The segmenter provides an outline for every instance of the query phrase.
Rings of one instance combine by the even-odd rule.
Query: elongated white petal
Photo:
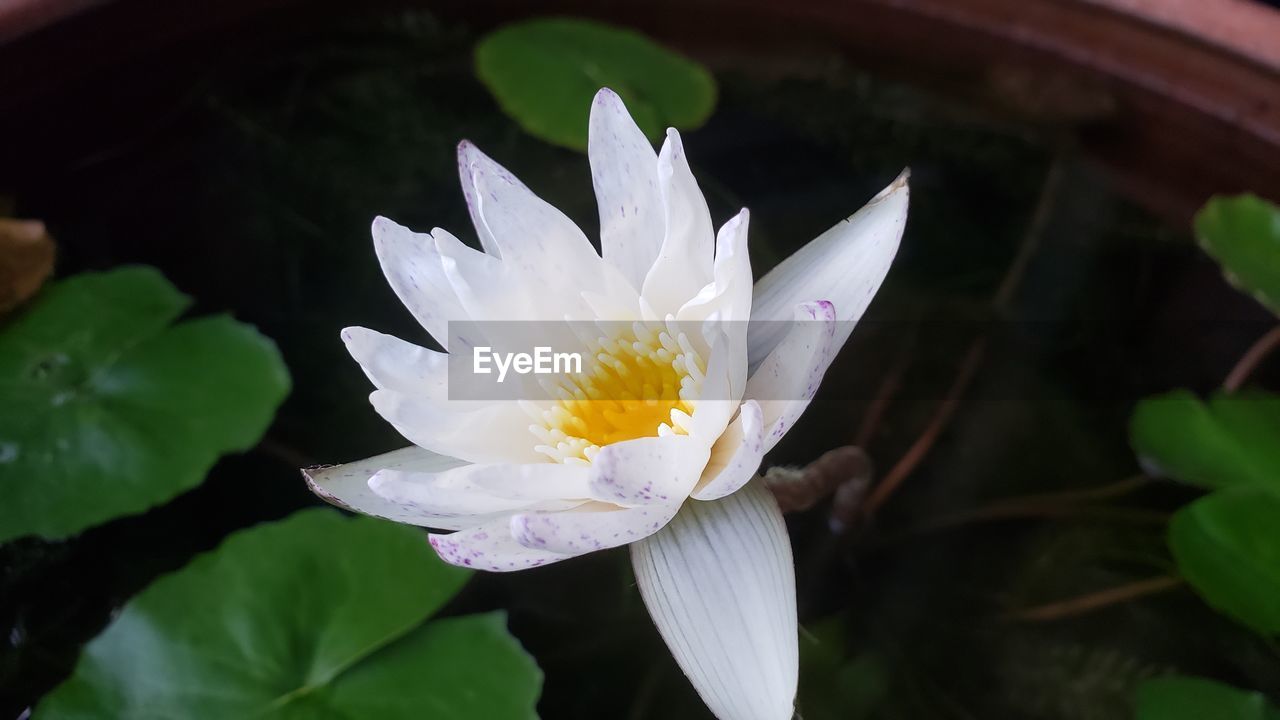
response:
[[[467,196],[481,239],[489,238],[500,256],[507,279],[529,289],[529,307],[541,311],[533,318],[556,321],[566,316],[587,316],[580,292],[589,291],[631,300],[634,305],[635,292],[616,270],[604,262],[581,230],[561,212],[537,196],[508,171],[465,141],[459,147],[459,162],[464,187],[471,185]],[[493,318],[505,320],[522,319],[523,315],[515,317]]]
[[[367,481],[374,492],[389,501],[431,516],[454,518],[501,513],[529,509],[567,509],[584,501],[588,492],[588,468],[548,463],[536,464],[468,465],[439,472],[418,472],[384,468]]]
[[[450,564],[481,570],[500,572],[516,571],[548,564],[572,557],[580,553],[564,554],[529,548],[516,542],[509,529],[509,518],[502,517],[450,534],[429,534],[429,542],[441,559]]]
[[[658,158],[652,146],[631,117],[621,99],[611,90],[605,87],[596,94],[590,113],[588,151],[601,225],[601,249],[605,261],[618,269],[635,290],[639,290],[662,245],[665,223],[658,178]]]
[[[801,303],[795,310],[790,330],[763,361],[747,382],[745,398],[757,400],[763,412],[764,434],[764,452],[768,452],[795,423],[807,407],[817,390],[826,371],[839,348],[837,343],[838,327],[835,311],[830,302]]]
[[[714,500],[735,492],[754,476],[762,461],[765,450],[764,436],[765,430],[762,410],[756,401],[748,400],[741,404],[738,416],[728,427],[713,446],[711,455],[698,486],[691,495],[694,499],[705,501]]]
[[[793,562],[788,535],[776,502],[757,478],[739,492],[712,502],[689,501],[677,516],[660,531],[630,547],[639,590],[658,629],[678,663],[709,708],[721,720],[790,720],[798,678],[798,635]]]
[[[590,483],[594,499],[622,506],[668,505],[677,504],[687,496],[700,469],[705,465],[708,451],[706,446],[693,437],[675,435],[664,437],[647,437],[612,444],[604,447],[592,462]]]
[[[527,308],[526,298],[521,294],[521,289],[512,284],[502,262],[492,255],[478,251],[466,245],[450,233],[437,229],[432,236],[444,277],[457,298],[464,314],[451,320],[465,319],[479,321],[491,320],[497,317],[507,317],[502,314],[522,311]],[[525,319],[524,315],[514,315],[511,319]]]
[[[475,463],[501,463],[544,462],[545,457],[533,449],[532,437],[529,432],[529,418],[515,402],[482,403],[478,401],[446,402],[380,389],[370,394],[370,401],[376,411],[410,442],[427,449]]]
[[[707,205],[689,166],[678,132],[669,128],[667,139],[659,155],[658,175],[665,211],[665,232],[660,252],[644,281],[642,295],[660,317],[675,313],[713,279],[714,231]]]
[[[465,318],[466,314],[446,276],[432,236],[413,232],[383,217],[378,217],[373,221],[372,230],[375,250],[385,275],[399,299],[436,341],[447,349],[447,321]]]
[[[675,317],[682,322],[700,322],[714,316],[723,321],[733,321],[735,325],[741,324],[745,333],[745,321],[750,319],[753,287],[751,266],[747,246],[749,211],[745,209],[725,223],[717,234],[713,267],[713,281],[701,289],[698,294],[681,308]]]
[[[713,337],[703,385],[696,401],[691,424],[691,435],[711,445],[721,435],[736,411],[745,388],[745,359],[741,345],[734,345],[720,323],[710,326]]]
[[[426,472],[437,472],[466,465],[464,461],[432,452],[415,446],[340,465],[303,468],[302,473],[310,489],[325,501],[342,508],[399,522],[430,527],[443,527],[432,523],[420,513],[388,500],[374,493],[368,485],[368,480],[377,472],[386,469]]]
[[[897,251],[906,221],[909,195],[908,174],[905,170],[896,180],[855,214],[820,235],[774,268],[756,284],[753,298],[752,321],[785,321],[790,319],[793,308],[802,301],[827,300],[833,303],[840,323],[836,343],[837,350],[842,347],[857,320],[861,317],[881,284]],[[749,334],[748,347],[751,368],[755,368],[782,338],[786,322],[755,322]]]
[[[447,370],[448,358],[446,354],[423,348],[395,337],[361,327],[348,327],[342,331],[341,336],[349,352],[377,388],[417,394],[436,400],[447,399]]]

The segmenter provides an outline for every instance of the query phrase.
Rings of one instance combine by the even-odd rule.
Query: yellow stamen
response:
[[[602,447],[622,441],[671,433],[686,434],[688,421],[693,413],[692,397],[700,384],[706,365],[683,332],[673,336],[664,328],[653,329],[637,322],[624,336],[598,339],[599,352],[589,358],[582,374],[568,378],[558,389],[559,401],[539,414],[541,422],[529,428],[539,441],[538,450],[557,462],[590,462]]]

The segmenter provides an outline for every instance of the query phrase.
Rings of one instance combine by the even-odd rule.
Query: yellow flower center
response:
[[[693,410],[693,399],[701,385],[706,369],[704,361],[685,335],[672,328],[636,323],[614,337],[596,339],[593,357],[585,358],[583,372],[566,378],[549,389],[557,399],[548,407],[529,408],[536,422],[529,429],[541,443],[535,448],[556,462],[589,463],[603,446],[631,439],[672,434],[687,434]]]

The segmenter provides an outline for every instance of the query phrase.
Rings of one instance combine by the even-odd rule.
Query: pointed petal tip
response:
[[[467,567],[472,564],[468,559],[467,554],[461,544],[455,541],[451,541],[449,535],[433,533],[428,533],[428,542],[439,558],[448,564],[460,567]]]
[[[868,204],[873,204],[885,199],[900,192],[905,195],[909,195],[909,182],[912,170],[908,167],[903,169],[894,181],[874,196]]]
[[[802,303],[796,307],[796,319],[801,320],[805,319],[818,320],[828,322],[834,322],[837,318],[837,313],[833,302],[829,300],[824,299],[815,301]]]

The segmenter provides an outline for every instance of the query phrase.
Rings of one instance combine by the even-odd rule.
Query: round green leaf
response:
[[[191,302],[152,268],[133,267],[76,276],[49,287],[26,312],[0,330],[0,394],[4,407],[0,423],[0,542],[30,533],[52,538],[66,536],[115,517],[140,512],[199,484],[220,455],[252,447],[264,433],[291,383],[275,344],[250,327],[225,316],[204,317],[170,326]]]
[[[549,142],[579,150],[586,149],[589,111],[595,92],[607,86],[621,96],[638,125],[652,139],[659,138],[666,127],[696,128],[706,121],[715,105],[716,91],[714,79],[704,67],[659,45],[636,32],[586,20],[561,18],[526,21],[504,27],[483,38],[476,50],[476,72],[497,99],[503,110],[533,135]]]
[[[422,623],[460,589],[470,573],[441,563],[417,529],[364,517],[346,518],[329,509],[314,509],[231,535],[219,548],[150,586],[126,605],[118,618],[87,646],[73,674],[38,705],[35,720],[73,720],[95,718],[222,720],[293,718],[472,719],[532,718],[542,679],[538,667],[508,633],[500,613]]]
[[[1230,197],[1214,197],[1197,214],[1194,225],[1197,236],[1203,248],[1220,263],[1228,280],[1234,285],[1251,294],[1273,311],[1280,313],[1280,208],[1252,194]]]
[[[1135,720],[1280,720],[1280,713],[1261,693],[1242,690],[1203,678],[1171,676],[1146,680],[1137,690]]]
[[[1187,390],[1178,390],[1164,395],[1145,399],[1135,408],[1130,427],[1133,447],[1143,464],[1155,473],[1207,488],[1239,486],[1260,486],[1280,489],[1280,396],[1257,392],[1214,395],[1207,405]]]
[[[1209,605],[1264,634],[1280,634],[1280,494],[1257,488],[1234,488],[1215,492],[1188,505],[1176,513],[1170,522],[1169,543],[1182,574]]]

